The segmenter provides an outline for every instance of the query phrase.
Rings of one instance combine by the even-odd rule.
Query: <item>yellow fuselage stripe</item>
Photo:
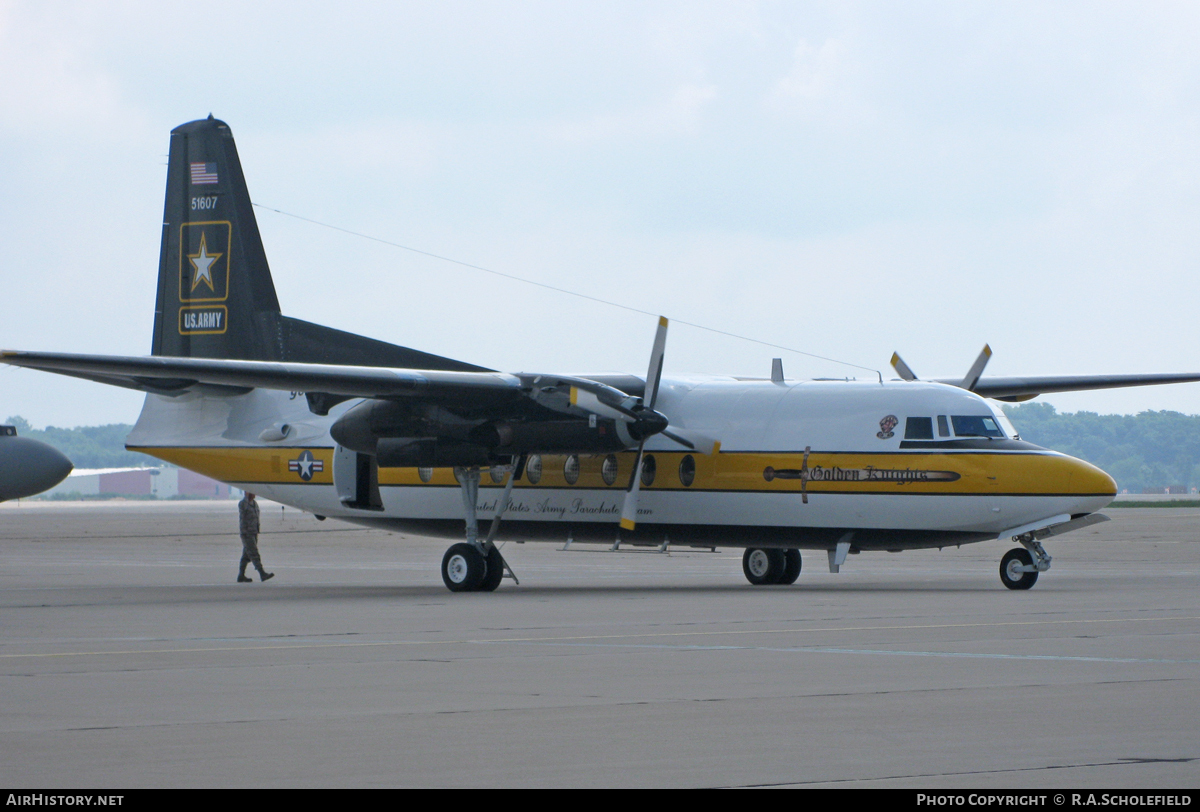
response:
[[[803,452],[726,452],[710,455],[663,452],[653,453],[656,477],[644,490],[841,493],[884,494],[1115,495],[1114,481],[1101,470],[1079,460],[1051,453],[1007,454],[981,451],[949,453],[897,453],[811,452],[805,465]],[[324,447],[258,448],[240,447],[133,447],[129,448],[225,482],[333,485],[334,448]],[[607,483],[602,472],[605,455],[579,455],[579,478],[568,484],[564,470],[566,455],[541,456],[541,473],[536,482],[524,475],[515,488],[625,489],[637,452],[616,453],[618,463],[616,475]],[[436,468],[426,482],[416,468],[391,468],[379,470],[380,486],[458,486],[452,468]],[[308,449],[323,468],[306,481],[288,464]],[[693,458],[695,471],[691,484],[685,486],[681,470],[685,457]],[[484,474],[482,486],[501,486],[504,476]]]

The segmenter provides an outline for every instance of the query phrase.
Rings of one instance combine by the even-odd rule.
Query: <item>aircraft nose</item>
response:
[[[1072,513],[1089,513],[1100,509],[1112,501],[1117,492],[1117,483],[1110,475],[1098,467],[1078,458],[1065,457],[1065,493],[1078,497],[1078,509],[1072,509]]]

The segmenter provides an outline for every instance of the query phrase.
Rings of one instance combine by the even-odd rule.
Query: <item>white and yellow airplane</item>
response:
[[[282,316],[231,131],[212,117],[176,127],[171,138],[152,356],[134,357],[4,351],[3,362],[145,391],[146,401],[126,446],[323,517],[460,540],[442,558],[442,578],[452,591],[494,590],[511,571],[494,542],[540,540],[744,548],[743,569],[751,584],[791,584],[801,572],[801,550],[824,550],[835,573],[850,553],[931,548],[1002,538],[1019,543],[1001,560],[1000,579],[1011,589],[1028,589],[1051,564],[1040,540],[1099,521],[1117,489],[1112,478],[1091,464],[1023,441],[991,398],[1020,401],[1042,393],[1200,380],[1197,374],[981,379],[987,348],[963,381],[921,381],[895,356],[900,381],[786,380],[777,361],[771,378],[661,377],[667,322],[661,318],[646,378],[499,372]],[[477,532],[479,518],[493,518],[485,536]]]

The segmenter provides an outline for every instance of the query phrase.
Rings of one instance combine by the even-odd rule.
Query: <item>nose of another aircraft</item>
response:
[[[17,437],[5,437],[0,445],[0,501],[34,495],[50,488],[62,481],[73,469],[73,465],[67,457],[53,447],[27,438]]]

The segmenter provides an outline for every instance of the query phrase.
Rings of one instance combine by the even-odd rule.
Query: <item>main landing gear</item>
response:
[[[1010,550],[1002,558],[999,569],[1001,581],[1007,588],[1015,590],[1028,590],[1035,584],[1040,573],[1050,569],[1051,559],[1033,533],[1028,533],[1021,536],[1014,536],[1013,540],[1020,543],[1023,547]]]
[[[450,547],[444,555],[442,563],[442,575],[445,585],[452,591],[458,592],[473,591],[494,591],[505,576],[506,562],[494,544],[485,556],[477,548],[468,543],[459,543]]]
[[[510,467],[508,480],[497,513],[493,518],[486,538],[481,542],[478,538],[478,525],[476,510],[481,473],[479,467],[455,468],[455,475],[460,484],[466,524],[466,541],[451,546],[444,555],[441,567],[442,577],[447,588],[454,592],[482,591],[493,592],[507,576],[520,583],[494,543],[501,519],[507,507],[515,480],[521,475],[524,461],[523,457]]]
[[[743,571],[748,581],[754,585],[789,585],[795,583],[800,574],[803,565],[799,549],[750,548],[745,550],[743,557]]]

